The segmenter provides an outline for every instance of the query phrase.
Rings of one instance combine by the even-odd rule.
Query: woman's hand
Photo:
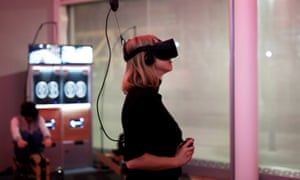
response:
[[[188,163],[192,158],[194,151],[195,147],[194,146],[194,139],[192,138],[187,138],[185,142],[184,140],[179,146],[177,150],[175,158],[176,158],[178,165],[178,166],[182,166]]]
[[[27,146],[29,144],[21,138],[18,138],[17,142],[17,146],[20,148],[23,148]]]
[[[51,138],[45,138],[43,142],[44,146],[47,147],[51,147],[52,146],[52,142]]]

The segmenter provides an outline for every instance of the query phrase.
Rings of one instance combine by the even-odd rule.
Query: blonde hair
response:
[[[160,81],[159,77],[155,74],[155,67],[152,65],[148,66],[145,62],[145,52],[141,52],[136,55],[127,61],[124,75],[122,83],[122,91],[126,94],[133,87],[147,87],[158,88]],[[147,45],[152,45],[160,41],[156,36],[152,35],[144,35],[140,36],[137,36],[133,38],[128,40],[124,45],[124,51],[128,53],[134,50],[139,47]]]

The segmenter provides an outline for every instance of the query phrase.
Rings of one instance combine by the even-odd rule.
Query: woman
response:
[[[126,96],[122,112],[122,122],[125,138],[124,159],[126,163],[126,180],[155,180],[177,180],[181,174],[181,167],[190,161],[194,152],[193,138],[188,138],[187,143],[183,143],[182,134],[181,130],[174,119],[163,104],[161,95],[158,93],[163,75],[172,70],[172,63],[171,58],[177,57],[177,51],[173,40],[168,40],[163,42],[153,35],[146,35],[136,37],[127,41],[124,45],[124,58],[127,63],[122,85],[122,89]]]

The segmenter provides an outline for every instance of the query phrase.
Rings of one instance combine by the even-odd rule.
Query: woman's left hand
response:
[[[189,162],[192,158],[194,151],[195,147],[194,146],[194,139],[192,138],[187,138],[185,142],[184,140],[179,146],[176,153],[176,158],[179,164],[179,166],[182,166]]]

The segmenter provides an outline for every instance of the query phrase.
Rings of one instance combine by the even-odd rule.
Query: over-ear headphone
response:
[[[146,52],[144,57],[145,63],[146,65],[151,66],[154,62],[155,60],[153,55],[150,49],[150,47]]]
[[[174,40],[172,39],[171,39],[157,43],[153,45],[148,45],[139,47],[135,49],[130,52],[127,52],[126,47],[126,43],[124,43],[123,47],[124,59],[126,62],[128,61],[136,55],[141,52],[145,52],[144,60],[145,60],[146,65],[150,65],[149,66],[153,64],[155,60],[155,57],[160,59],[161,60],[169,60],[172,58],[177,57],[178,54],[177,51]]]
[[[136,55],[141,52],[145,52],[144,61],[145,59],[145,64],[149,66],[151,66],[153,64],[155,59],[154,58],[153,54],[151,50],[151,46],[150,45],[139,47],[128,53],[125,46],[126,46],[126,42],[123,47],[124,58],[126,62],[128,61]]]

